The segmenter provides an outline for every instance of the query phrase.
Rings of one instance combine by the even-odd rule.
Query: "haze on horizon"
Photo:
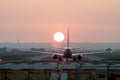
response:
[[[18,40],[21,42],[54,42],[53,38],[53,34],[58,31],[62,32],[66,35],[68,26],[70,29],[70,41],[73,42],[120,42],[120,36],[119,38],[120,32],[120,5],[120,0],[0,0],[0,42],[15,42]]]

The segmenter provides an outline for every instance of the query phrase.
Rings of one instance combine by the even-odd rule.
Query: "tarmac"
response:
[[[13,61],[1,62],[0,65],[0,69],[57,69],[55,68],[60,69],[75,69],[79,67],[79,68],[84,69],[106,69],[108,68],[107,66],[109,65],[109,69],[120,69],[120,61],[94,61],[96,60],[91,61],[93,60],[87,61],[88,60],[84,61],[75,61],[77,62],[73,61],[62,62],[52,61],[54,62],[50,61],[51,62],[47,61],[35,60],[21,60],[17,61]]]

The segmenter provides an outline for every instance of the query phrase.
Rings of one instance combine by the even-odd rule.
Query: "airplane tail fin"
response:
[[[67,48],[69,48],[69,29],[68,27],[67,38]]]

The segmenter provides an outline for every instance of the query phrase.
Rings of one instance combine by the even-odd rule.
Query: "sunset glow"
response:
[[[60,42],[64,40],[64,34],[61,32],[56,32],[53,37],[55,41]]]
[[[119,38],[120,32],[120,8],[119,10],[120,4],[120,0],[71,0],[0,0],[0,42],[16,42],[18,38],[20,42],[54,42],[53,37],[54,32],[59,31],[60,31],[66,34],[67,29],[69,26],[70,30],[70,41],[73,42],[120,42],[120,36]]]

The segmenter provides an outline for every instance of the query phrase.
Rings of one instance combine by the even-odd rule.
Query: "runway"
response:
[[[91,61],[93,60],[89,61],[85,61],[73,62],[70,61],[66,62],[54,62],[35,60],[20,60],[22,61],[17,61],[3,62],[0,63],[0,69],[57,69],[55,68],[60,69],[74,69],[78,68],[85,69],[107,69],[107,65],[110,65],[109,69],[120,69],[120,62],[118,61]]]

